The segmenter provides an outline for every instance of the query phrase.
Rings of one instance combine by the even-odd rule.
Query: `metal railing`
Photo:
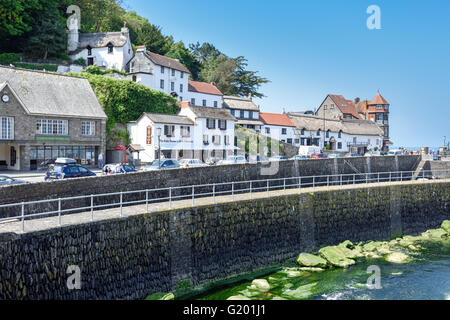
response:
[[[91,221],[94,221],[94,211],[109,208],[120,208],[119,217],[123,218],[123,207],[141,204],[145,204],[147,214],[151,204],[168,202],[170,210],[176,200],[191,200],[192,206],[196,205],[195,200],[199,198],[212,197],[215,204],[218,196],[231,196],[234,202],[236,194],[248,194],[248,198],[253,199],[254,192],[267,192],[268,196],[271,191],[280,190],[323,187],[389,182],[431,179],[450,179],[450,170],[422,170],[419,175],[415,178],[416,171],[403,171],[328,175],[312,176],[306,176],[230,182],[172,187],[163,188],[88,195],[17,203],[0,205],[0,216],[4,214],[4,210],[15,208],[19,215],[4,218],[0,218],[0,223],[12,221],[20,221],[22,232],[25,228],[25,220],[51,216],[58,217],[58,224],[62,225],[62,218],[64,214],[85,212],[90,214]],[[43,203],[51,209],[39,211]]]

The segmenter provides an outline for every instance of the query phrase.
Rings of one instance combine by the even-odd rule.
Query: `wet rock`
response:
[[[267,280],[263,279],[255,279],[254,281],[253,279],[250,289],[256,290],[262,292],[268,292],[270,289],[270,285]]]
[[[317,283],[311,283],[313,284],[304,285],[299,287],[295,289],[288,289],[284,291],[283,291],[281,295],[286,297],[290,299],[299,300],[306,299],[313,295],[313,290]]]
[[[408,263],[412,261],[412,258],[409,256],[403,253],[399,252],[394,252],[389,254],[385,257],[386,262],[387,261],[393,263],[403,264],[404,263]]]
[[[324,259],[318,256],[312,254],[306,253],[302,253],[298,256],[297,263],[300,265],[306,267],[318,267],[323,268],[327,266],[327,261]]]
[[[241,295],[234,295],[236,296],[231,296],[226,300],[251,300],[251,299],[245,296]]]
[[[332,265],[338,267],[342,267],[344,268],[349,266],[355,264],[354,260],[347,257],[347,252],[341,248],[340,248],[336,246],[330,246],[320,249],[319,252],[320,256],[325,259]]]
[[[450,233],[450,220],[446,220],[442,223],[441,228],[441,229],[445,230],[449,235]]]

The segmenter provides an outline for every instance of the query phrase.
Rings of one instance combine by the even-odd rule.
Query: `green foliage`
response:
[[[86,65],[86,60],[84,58],[80,58],[74,61],[72,62],[77,65],[84,66]]]
[[[109,69],[103,70],[105,69],[101,69],[95,64],[90,66],[89,66],[83,70],[83,73],[86,73],[94,75],[101,75],[114,74],[112,73],[118,74],[123,76],[127,76],[127,73],[119,70],[113,69]]]
[[[56,72],[57,70],[58,65],[42,65],[26,63],[14,63],[13,65],[16,67],[25,69],[34,70],[43,70],[47,71]]]
[[[170,58],[178,59],[181,63],[187,67],[191,73],[194,79],[198,77],[200,71],[201,65],[196,59],[196,57],[185,47],[184,43],[180,41],[181,42],[174,43],[166,54]]]
[[[8,65],[13,64],[17,61],[19,61],[21,55],[16,53],[4,53],[0,54],[0,64],[10,66]]]
[[[127,146],[131,144],[131,138],[129,132],[125,129],[119,129],[115,127],[115,128],[111,130],[107,138],[111,145],[122,145]]]
[[[141,116],[143,112],[155,113],[176,114],[178,110],[177,100],[171,96],[165,93],[151,89],[145,86],[132,81],[115,79],[99,75],[95,75],[84,72],[79,74],[73,72],[72,75],[84,77],[88,79],[94,91],[108,118],[106,128],[107,135],[109,135],[116,123],[125,124],[131,121],[135,121]]]

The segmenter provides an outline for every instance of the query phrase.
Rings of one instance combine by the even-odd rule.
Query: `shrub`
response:
[[[14,64],[15,62],[20,60],[20,58],[21,54],[15,53],[3,53],[1,54],[0,55],[0,64],[9,66],[10,64]]]

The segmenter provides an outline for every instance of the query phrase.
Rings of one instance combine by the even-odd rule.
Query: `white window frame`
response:
[[[14,140],[14,118],[10,117],[0,117],[0,140]]]
[[[96,129],[95,126],[95,121],[81,121],[81,135],[84,136],[95,136]]]
[[[68,134],[68,120],[48,119],[36,119],[36,134],[40,135],[59,136],[67,136]]]

